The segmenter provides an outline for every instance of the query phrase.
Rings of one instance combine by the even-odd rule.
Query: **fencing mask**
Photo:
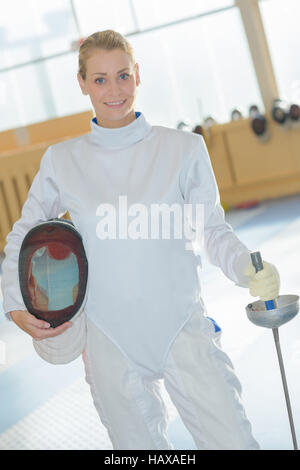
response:
[[[49,362],[54,363],[66,363],[75,358],[81,353],[84,346],[85,326],[82,313],[86,299],[88,275],[88,264],[81,236],[72,222],[66,219],[54,218],[41,223],[30,230],[24,238],[19,255],[19,276],[20,288],[27,311],[40,319],[46,321],[54,328],[72,319],[73,326],[62,333],[52,338],[47,338],[39,341],[33,340],[33,344],[39,355]]]

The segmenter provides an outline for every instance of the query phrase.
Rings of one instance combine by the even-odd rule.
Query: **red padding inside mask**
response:
[[[62,243],[56,242],[48,242],[48,243],[47,247],[49,256],[56,260],[61,260],[65,259],[70,255],[71,251],[69,247]]]

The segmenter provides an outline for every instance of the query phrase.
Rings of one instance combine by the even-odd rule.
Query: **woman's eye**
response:
[[[96,83],[103,84],[104,82],[104,78],[100,77],[98,77],[95,81]],[[122,80],[126,80],[129,76],[129,74],[125,73],[121,74],[120,76]]]

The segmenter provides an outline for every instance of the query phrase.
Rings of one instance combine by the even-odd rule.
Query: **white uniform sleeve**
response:
[[[2,274],[1,285],[3,297],[3,309],[7,319],[11,320],[10,312],[14,310],[27,310],[20,291],[18,272],[18,260],[20,248],[23,240],[28,231],[39,223],[48,219],[56,217],[61,213],[66,211],[61,205],[58,188],[55,181],[55,176],[51,156],[52,149],[49,147],[44,154],[41,160],[40,168],[33,181],[26,201],[23,206],[20,219],[13,224],[12,231],[6,236],[6,244],[4,249],[5,257],[2,266]]]
[[[225,221],[224,211],[220,203],[220,198],[218,189],[210,159],[203,137],[199,136],[198,144],[181,175],[182,187],[183,195],[186,203],[192,204],[192,216],[190,220],[191,228],[196,231],[195,223],[196,223],[194,204],[203,204],[204,210],[204,225],[203,229],[204,247],[208,255],[209,261],[214,265],[219,266],[225,275],[239,286],[244,287],[248,287],[248,278],[242,274],[246,266],[251,262],[250,251],[238,238],[233,231],[232,227]]]

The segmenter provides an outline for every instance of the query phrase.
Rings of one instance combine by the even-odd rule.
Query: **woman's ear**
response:
[[[141,83],[139,71],[139,65],[137,62],[134,67],[135,69],[136,84],[137,86]]]
[[[80,86],[81,90],[83,94],[84,95],[88,95],[88,91],[86,89],[85,81],[83,79],[80,73],[78,72],[77,76],[78,82]]]

